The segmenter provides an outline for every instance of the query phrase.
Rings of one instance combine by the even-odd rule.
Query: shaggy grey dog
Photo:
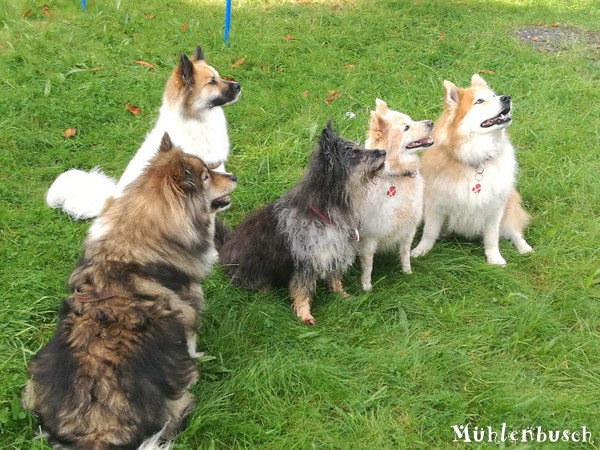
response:
[[[365,150],[352,142],[344,140],[335,134],[329,122],[322,133],[303,178],[281,198],[248,216],[230,235],[219,251],[219,261],[235,283],[249,289],[265,290],[272,286],[288,286],[294,312],[306,324],[312,325],[316,322],[310,311],[311,299],[319,279],[325,280],[332,291],[345,295],[341,281],[341,275],[352,263],[356,255],[357,247],[360,208],[366,199],[371,180],[379,174],[384,165],[386,151],[378,150]]]

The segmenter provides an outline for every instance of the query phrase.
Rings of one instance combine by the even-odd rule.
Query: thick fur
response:
[[[425,194],[424,229],[421,241],[411,253],[415,257],[425,255],[433,246],[441,231],[459,234],[469,239],[482,238],[488,263],[498,265],[507,264],[499,250],[499,238],[510,239],[520,254],[533,250],[522,236],[529,217],[522,207],[520,197],[515,188],[517,165],[514,149],[510,142],[506,129],[511,123],[510,113],[512,105],[509,96],[497,95],[478,74],[474,74],[469,88],[459,88],[449,81],[444,81],[444,94],[445,108],[434,129],[434,146],[425,152],[422,159],[422,170],[426,183]]]
[[[306,324],[314,324],[315,320],[311,313],[311,299],[319,279],[325,279],[332,291],[344,294],[340,277],[356,258],[356,241],[361,209],[373,180],[383,168],[385,151],[366,151],[354,143],[343,140],[334,133],[329,124],[322,133],[303,178],[281,198],[250,215],[234,230],[219,252],[219,261],[235,283],[250,289],[264,290],[272,286],[288,286],[295,314]]]
[[[69,278],[70,296],[63,301],[58,326],[49,343],[34,356],[28,367],[29,381],[22,394],[22,405],[38,417],[42,431],[55,448],[90,450],[157,448],[160,440],[168,440],[177,432],[194,403],[188,389],[197,379],[195,340],[203,294],[198,282],[207,276],[217,256],[214,246],[214,214],[212,202],[229,194],[236,185],[234,175],[213,172],[197,157],[185,154],[178,148],[174,148],[165,134],[160,150],[138,178],[125,188],[123,195],[111,201],[91,228],[85,243],[83,255]]]
[[[191,59],[182,53],[179,63],[173,70],[166,84],[158,120],[129,164],[118,182],[104,174],[97,168],[89,172],[73,169],[61,174],[50,187],[46,195],[46,203],[53,208],[60,208],[76,220],[97,217],[108,199],[119,195],[127,185],[137,178],[156,152],[165,132],[169,134],[174,144],[185,152],[200,158],[212,168],[223,171],[230,147],[226,120],[222,106],[235,102],[239,97],[241,89],[238,83],[221,79],[217,71],[206,63],[201,47],[197,46]]]
[[[433,140],[429,136],[433,128],[433,122],[429,120],[413,121],[408,115],[389,109],[386,102],[377,98],[375,111],[371,111],[368,135],[365,147],[369,149],[386,149],[385,166],[380,177],[376,179],[363,208],[361,220],[359,252],[361,267],[361,283],[364,290],[370,290],[374,254],[379,249],[398,248],[403,273],[411,274],[410,252],[413,239],[422,218],[423,202],[423,179],[420,173],[420,162],[417,152],[433,144]]]

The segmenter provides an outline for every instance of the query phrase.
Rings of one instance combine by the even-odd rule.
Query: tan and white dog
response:
[[[87,172],[75,169],[63,173],[53,182],[46,195],[46,203],[53,208],[60,208],[76,220],[97,217],[109,199],[120,195],[125,187],[138,177],[155,154],[165,133],[169,134],[173,143],[187,153],[201,158],[211,168],[224,172],[224,163],[228,157],[230,146],[225,115],[222,106],[235,102],[239,97],[241,90],[239,83],[221,79],[217,70],[206,63],[201,46],[197,46],[191,58],[182,53],[178,64],[173,70],[165,86],[162,103],[157,121],[132,159],[118,182],[107,176],[98,169]],[[226,209],[226,205],[215,205],[216,210]]]
[[[505,130],[511,124],[511,96],[496,94],[480,75],[474,74],[469,88],[460,88],[448,81],[443,81],[445,109],[436,123],[433,136],[436,144],[424,153],[422,160],[422,171],[426,184],[425,193],[424,228],[421,241],[412,252],[413,258],[425,255],[433,246],[441,232],[456,233],[470,239],[483,238],[485,253],[488,263],[496,265],[507,264],[499,250],[499,238],[510,239],[520,254],[533,251],[523,237],[523,231],[530,218],[522,207],[520,197],[515,188],[517,165],[514,149]]]
[[[385,166],[379,177],[375,179],[362,212],[359,247],[359,254],[361,265],[361,283],[364,290],[370,290],[374,255],[377,250],[398,247],[400,260],[403,272],[408,274],[412,272],[410,261],[410,249],[418,226],[422,220],[423,200],[423,179],[420,173],[420,160],[416,153],[421,150],[432,145],[433,141],[429,136],[434,125],[431,120],[413,121],[408,115],[389,109],[386,102],[376,99],[376,110],[371,113],[366,149],[386,149]]]

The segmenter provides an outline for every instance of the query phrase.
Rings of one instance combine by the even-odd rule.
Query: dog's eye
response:
[[[484,102],[484,100],[480,98],[481,99],[477,99],[474,104],[480,104]]]
[[[210,176],[208,172],[205,172],[203,176],[203,181],[209,181],[207,180],[211,177]]]
[[[410,128],[410,126],[409,125],[405,125],[404,130],[404,131],[408,131]]]
[[[192,174],[191,170],[187,168],[184,171],[184,175],[186,179],[190,179]]]
[[[216,84],[216,79],[213,77],[208,83],[209,85],[213,85]]]

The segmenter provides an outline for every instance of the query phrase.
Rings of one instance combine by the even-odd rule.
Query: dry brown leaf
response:
[[[31,14],[32,10],[31,8],[30,8],[26,10],[22,13],[22,17],[25,18],[29,16]]]
[[[103,69],[101,68],[103,67],[97,66],[99,67],[95,67],[88,69],[92,72],[95,72]]]
[[[180,31],[183,33],[185,33],[187,29],[188,25],[188,23],[186,22],[180,27]]]
[[[296,39],[292,36],[288,34],[286,34],[283,36],[283,40],[284,39],[289,41],[292,40]]]
[[[140,108],[134,105],[132,105],[128,103],[126,103],[125,106],[126,110],[127,110],[134,115],[136,115],[136,116],[140,114],[141,110]]]
[[[236,80],[232,77],[228,75],[223,75],[223,77],[222,78],[228,81],[230,81],[235,82]]]
[[[347,64],[343,66],[346,69],[354,69],[355,67],[355,65],[353,64]]]
[[[241,65],[245,62],[246,59],[243,57],[233,63],[230,68],[232,69],[237,67]]]
[[[560,23],[558,22],[556,22],[552,24],[553,29],[554,28],[558,28],[560,25]]]
[[[68,128],[64,130],[63,134],[66,139],[68,139],[76,135],[77,133],[75,128]]]
[[[52,14],[51,14],[49,9],[48,6],[44,6],[42,9],[42,12],[48,17],[52,17]]]
[[[144,17],[149,20],[151,20],[155,18],[155,15],[153,14],[145,14]]]
[[[307,97],[308,95],[308,91],[304,91],[302,94],[303,97]]]
[[[342,96],[342,93],[334,90],[328,90],[328,92],[331,96],[324,100],[325,103],[328,104],[332,103],[334,101]]]
[[[477,72],[485,74],[492,75],[494,74],[494,71],[483,69],[481,69]]]
[[[136,64],[146,67],[153,70],[156,70],[156,67],[153,65],[145,61],[141,60],[136,60]]]

